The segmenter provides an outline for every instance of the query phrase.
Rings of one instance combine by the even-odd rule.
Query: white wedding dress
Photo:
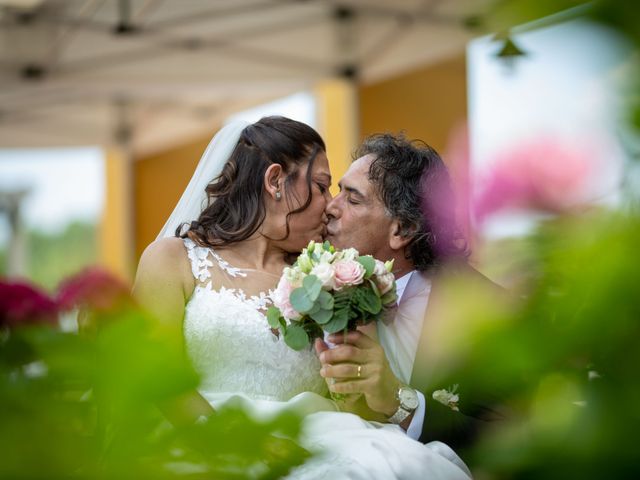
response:
[[[231,401],[243,405],[258,419],[288,408],[304,415],[302,446],[318,455],[291,472],[290,478],[303,479],[470,479],[467,468],[449,447],[439,442],[424,445],[411,439],[396,425],[368,422],[355,415],[338,411],[335,403],[328,398],[325,381],[319,374],[320,364],[312,348],[297,352],[291,349],[270,330],[264,313],[270,302],[268,292],[258,290],[258,286],[275,285],[278,279],[263,272],[233,268],[215,252],[184,239],[185,245],[197,285],[185,309],[184,330],[187,351],[201,378],[200,392],[216,409]]]

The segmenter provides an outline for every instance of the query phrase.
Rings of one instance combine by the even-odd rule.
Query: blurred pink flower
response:
[[[111,312],[132,304],[133,300],[131,296],[129,287],[122,281],[104,269],[97,267],[90,267],[63,282],[58,289],[57,300],[61,309],[68,310],[77,307],[85,307],[100,312]]]
[[[16,282],[17,283],[9,283],[0,281],[0,327],[4,326],[15,327],[20,325],[44,323],[55,324],[57,321],[58,308],[55,302],[44,293],[29,284]]]
[[[535,142],[523,143],[499,156],[488,173],[481,182],[481,186],[474,202],[474,210],[476,218],[481,221],[489,215],[504,208],[512,207],[533,209],[550,212],[562,212],[574,206],[583,199],[588,180],[594,169],[593,159],[584,151],[554,141],[544,140]]]

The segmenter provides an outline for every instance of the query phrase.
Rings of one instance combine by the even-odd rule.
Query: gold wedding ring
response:
[[[359,378],[361,377],[362,365],[358,365],[357,372],[357,377]]]

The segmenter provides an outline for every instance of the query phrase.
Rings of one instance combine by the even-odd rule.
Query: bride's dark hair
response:
[[[299,176],[299,167],[308,163],[306,178],[308,193],[307,197],[298,208],[291,210],[287,215],[285,240],[289,235],[289,219],[291,215],[302,212],[310,205],[312,197],[311,180],[311,171],[318,153],[326,151],[324,141],[314,129],[303,123],[280,116],[268,116],[244,129],[234,150],[219,176],[212,180],[206,188],[208,205],[201,213],[198,219],[190,223],[188,230],[184,230],[185,223],[176,229],[176,236],[183,238],[188,237],[200,244],[213,247],[227,245],[247,239],[253,235],[264,221],[266,213],[264,201],[264,174],[271,164],[279,164],[287,175],[284,186],[284,194],[289,206],[296,193],[288,187]]]

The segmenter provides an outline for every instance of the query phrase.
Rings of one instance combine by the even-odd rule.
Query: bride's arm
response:
[[[194,280],[182,240],[178,238],[166,238],[157,241],[148,246],[140,258],[133,289],[133,294],[140,306],[157,319],[159,330],[182,345],[183,323],[185,306],[195,287]],[[213,408],[197,391],[193,390],[164,404],[158,406],[169,420],[176,425],[191,424],[203,415],[208,416],[213,413]]]

